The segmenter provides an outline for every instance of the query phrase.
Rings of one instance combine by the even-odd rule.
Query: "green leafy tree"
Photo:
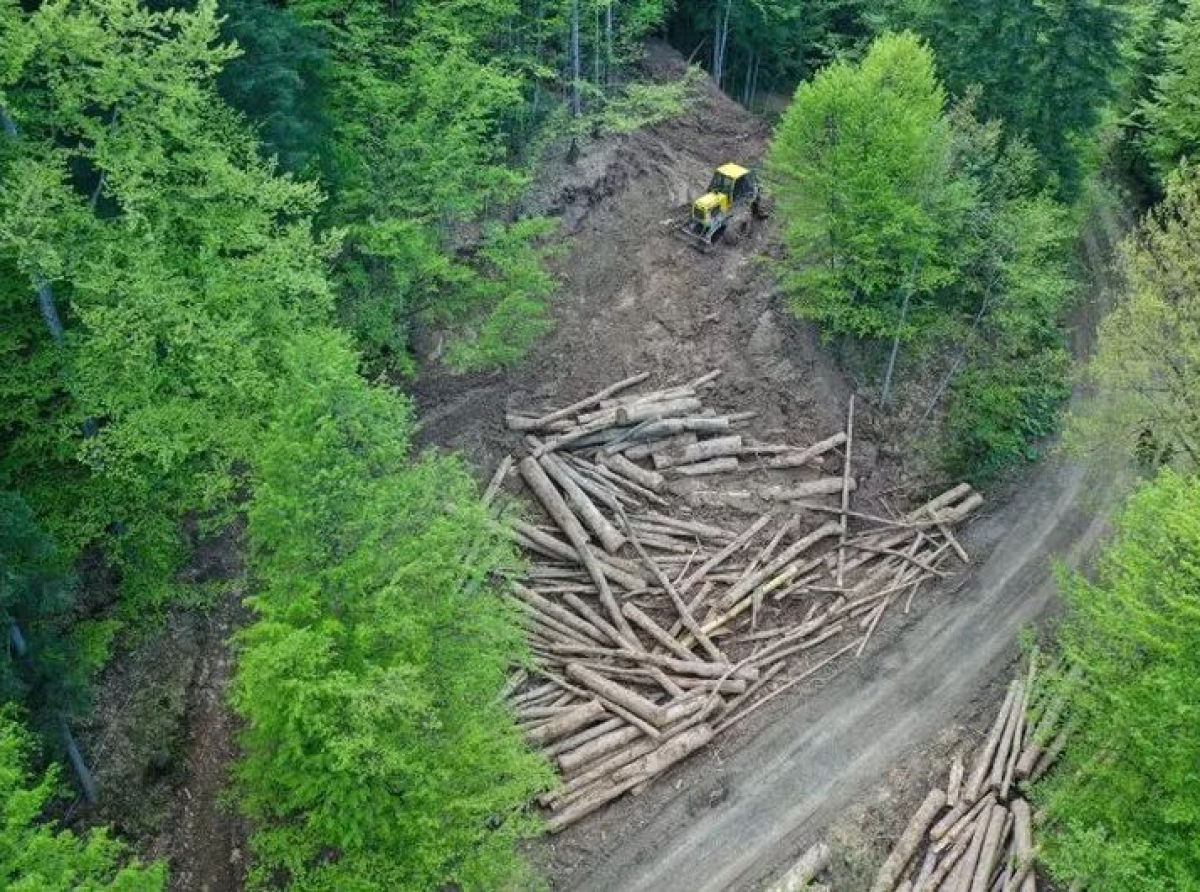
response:
[[[950,132],[943,116],[944,96],[936,76],[932,54],[913,34],[878,37],[859,64],[837,61],[800,86],[777,128],[770,150],[768,169],[783,222],[783,238],[789,256],[783,270],[794,312],[825,324],[830,332],[869,337],[885,337],[902,329],[902,293],[926,295],[950,276],[951,260],[943,249],[942,233],[959,197],[945,177]]]
[[[999,121],[979,122],[972,94],[952,110],[952,176],[969,181],[973,198],[959,232],[950,234],[959,266],[955,278],[935,298],[944,313],[927,336],[958,347],[947,377],[946,411],[940,435],[942,459],[949,473],[982,482],[1007,467],[1037,457],[1037,442],[1055,431],[1062,404],[1069,392],[1070,359],[1061,320],[1078,287],[1071,253],[1076,231],[1071,212],[1038,186],[1037,154],[1025,140],[1007,138]]]
[[[940,71],[952,93],[962,96],[971,85],[981,86],[980,107],[984,117],[1000,117],[1011,133],[1027,137],[1040,154],[1046,172],[1052,176],[1064,196],[1075,196],[1086,167],[1084,156],[1107,101],[1114,95],[1125,19],[1123,3],[1116,0],[1002,0],[981,5],[967,0],[892,0],[874,18],[886,26],[912,28],[928,40],[936,52]]]
[[[526,803],[550,781],[545,764],[527,750],[498,696],[509,663],[522,647],[519,629],[488,581],[488,573],[511,556],[490,525],[469,475],[456,460],[430,455],[410,464],[412,417],[408,402],[357,377],[355,356],[338,336],[297,336],[288,353],[289,387],[259,448],[248,534],[261,591],[250,600],[258,619],[239,636],[239,666],[232,700],[247,722],[238,776],[242,807],[255,822],[256,883],[283,875],[295,889],[425,890],[452,883],[464,888],[497,889],[521,874],[512,844],[537,828]]]
[[[1075,417],[1070,437],[1077,447],[1135,455],[1151,463],[1175,460],[1194,468],[1200,458],[1200,273],[1195,246],[1200,242],[1200,176],[1195,168],[1185,164],[1167,179],[1167,194],[1162,204],[1150,212],[1124,244],[1121,253],[1125,283],[1115,306],[1100,325],[1097,350],[1088,370],[1097,387],[1097,397]]]
[[[6,188],[0,198],[0,264],[10,280],[3,289],[4,311],[15,323],[4,334],[5,365],[0,373],[6,446],[0,456],[0,480],[17,481],[69,554],[98,543],[121,571],[126,592],[140,594],[129,610],[151,607],[179,594],[170,577],[184,555],[178,521],[189,511],[216,525],[238,504],[236,468],[253,452],[261,410],[277,384],[279,342],[286,333],[327,319],[331,302],[325,267],[336,240],[313,233],[312,218],[321,197],[315,188],[278,175],[242,124],[216,96],[214,77],[234,51],[219,42],[216,8],[206,0],[194,10],[150,11],[131,0],[44,4],[28,15],[6,8],[13,39],[31,52],[1,86],[5,111],[20,127],[0,154]],[[33,285],[52,282],[65,335],[48,334],[40,323]]]
[[[241,54],[225,63],[217,82],[222,96],[255,123],[264,153],[277,157],[282,168],[299,175],[328,174],[329,126],[324,109],[328,101],[324,91],[329,87],[326,56],[314,31],[300,23],[288,8],[261,0],[227,0],[219,6],[225,17],[222,27],[222,38],[237,45]]]
[[[44,822],[45,811],[60,789],[57,774],[53,769],[40,775],[32,769],[34,738],[20,723],[13,709],[0,706],[0,886],[12,892],[147,892],[166,889],[166,872],[163,863],[144,865],[130,858],[125,846],[109,837],[102,828],[79,836]]]
[[[538,246],[546,227],[515,225],[505,238],[509,245],[528,234],[513,260],[500,270],[492,263],[472,264],[470,255],[487,252],[469,234],[482,218],[513,202],[527,179],[513,164],[507,133],[526,113],[524,57],[492,50],[497,23],[515,19],[519,8],[508,0],[494,0],[482,5],[418,3],[414,9],[372,1],[349,6],[309,0],[294,7],[295,16],[316,36],[328,58],[326,111],[331,127],[329,177],[331,201],[323,216],[346,231],[345,245],[336,263],[340,317],[369,356],[402,369],[412,369],[407,345],[414,324],[433,321],[457,333],[465,351],[481,361],[491,354],[520,354],[531,343],[527,332],[546,328],[545,290],[521,292],[525,321],[505,346],[474,345],[474,335],[488,327],[494,340],[503,336],[513,307],[499,297],[540,273],[542,256]],[[489,325],[480,318],[492,310],[497,318]]]
[[[1065,883],[1076,878],[1098,892],[1128,892],[1200,889],[1200,508],[1200,480],[1166,471],[1132,497],[1119,520],[1117,537],[1103,555],[1094,584],[1074,575],[1063,586],[1069,609],[1059,636],[1067,661],[1079,671],[1079,683],[1066,686],[1069,717],[1077,725],[1062,762],[1036,792],[1047,813],[1042,856],[1054,876]]]
[[[1178,20],[1166,22],[1163,39],[1164,69],[1153,80],[1152,96],[1143,105],[1142,112],[1149,131],[1147,139],[1151,155],[1160,171],[1166,173],[1173,169],[1182,158],[1194,156],[1200,146],[1200,107],[1196,98],[1200,93],[1200,1],[1189,0]]]

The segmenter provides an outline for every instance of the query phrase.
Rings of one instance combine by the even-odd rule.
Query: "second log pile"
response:
[[[1064,701],[1061,692],[1031,702],[1036,675],[1036,652],[1024,677],[1014,679],[986,738],[968,765],[960,754],[950,764],[946,787],[931,790],[906,827],[879,872],[870,892],[934,892],[1037,892],[1033,830],[1036,816],[1024,794],[1025,783],[1036,781],[1059,757],[1071,732],[1070,724],[1062,722]]]
[[[509,519],[504,527],[528,557],[528,565],[510,580],[536,662],[513,676],[506,696],[528,739],[556,762],[564,784],[542,799],[554,833],[664,771],[768,702],[839,659],[860,655],[890,606],[908,608],[922,586],[946,576],[950,559],[968,560],[952,529],[982,504],[982,498],[964,483],[898,517],[853,511],[853,398],[844,430],[806,444],[760,442],[746,432],[754,413],[719,413],[704,404],[719,375],[716,371],[684,384],[634,393],[649,375],[633,376],[560,410],[507,416],[509,427],[524,434],[527,455],[502,462],[484,497],[490,500],[514,469],[548,522]],[[695,516],[698,509],[750,507],[755,516],[736,527]],[[821,467],[840,458],[840,473]],[[730,487],[712,482],[737,477]]]

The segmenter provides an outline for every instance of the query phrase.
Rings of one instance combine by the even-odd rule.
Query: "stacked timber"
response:
[[[861,655],[889,608],[908,610],[919,589],[946,577],[948,563],[968,557],[952,530],[981,505],[983,499],[964,483],[902,514],[870,513],[853,509],[853,400],[844,430],[803,443],[765,443],[750,435],[751,412],[720,412],[707,403],[720,373],[712,372],[691,381],[659,389],[642,389],[649,375],[637,374],[563,408],[507,414],[507,425],[523,437],[524,454],[504,459],[484,494],[491,501],[509,479],[518,480],[545,518],[540,522],[505,516],[499,521],[528,560],[509,574],[507,591],[518,609],[535,662],[513,675],[505,696],[528,740],[551,758],[562,774],[563,785],[541,798],[552,833],[642,785],[779,696],[841,660]],[[753,512],[748,522],[699,516],[706,505],[724,509],[736,504]]]
[[[934,892],[1037,892],[1033,835],[1034,813],[1024,794],[1024,785],[1039,778],[1059,756],[1072,729],[1062,721],[1063,697],[1048,695],[1035,702],[1036,653],[1025,676],[1014,679],[987,736],[969,762],[957,754],[948,767],[945,789],[932,789],[907,825],[877,875],[871,892]]]

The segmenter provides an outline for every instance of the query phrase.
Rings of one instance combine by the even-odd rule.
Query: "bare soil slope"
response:
[[[502,374],[456,377],[432,365],[415,388],[426,444],[456,448],[487,470],[515,443],[503,424],[504,409],[563,404],[632,373],[648,370],[654,383],[684,380],[719,367],[721,399],[761,413],[754,430],[789,432],[799,443],[842,428],[849,387],[816,343],[813,331],[779,312],[769,271],[758,257],[770,243],[771,223],[757,225],[749,235],[722,243],[705,255],[672,237],[663,223],[706,186],[715,166],[731,160],[757,166],[764,151],[769,130],[763,122],[708,86],[682,117],[628,136],[607,138],[587,147],[577,163],[543,171],[540,179],[549,185],[534,197],[531,210],[561,215],[567,253],[555,262],[563,284],[554,306],[556,326],[525,362]],[[653,77],[682,77],[684,63],[669,48],[653,46],[646,61]],[[874,449],[864,446],[862,471],[874,464]],[[871,438],[868,419],[861,434],[864,444]]]

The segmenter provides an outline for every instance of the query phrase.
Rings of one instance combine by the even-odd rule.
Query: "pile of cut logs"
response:
[[[1033,828],[1036,818],[1022,791],[1026,783],[1037,780],[1059,757],[1071,732],[1070,722],[1063,722],[1064,699],[1061,692],[1033,698],[1037,654],[1032,655],[1026,677],[1014,679],[988,735],[967,769],[961,753],[950,764],[946,787],[931,790],[906,827],[877,875],[871,892],[933,892],[1035,892]]]
[[[633,376],[562,409],[507,416],[508,426],[524,436],[527,455],[503,460],[484,495],[490,502],[513,470],[547,518],[543,524],[506,516],[503,527],[528,557],[527,566],[510,574],[508,589],[523,619],[536,663],[513,674],[505,695],[528,739],[556,762],[564,784],[541,800],[555,832],[656,776],[771,700],[843,657],[860,655],[890,605],[909,607],[921,586],[946,576],[950,558],[968,559],[951,529],[983,502],[968,485],[959,485],[908,512],[894,516],[852,510],[853,399],[845,430],[810,444],[760,442],[745,431],[755,413],[722,414],[704,405],[719,372],[662,390],[635,390],[649,375]],[[757,512],[745,526],[698,518],[696,510],[724,508]],[[737,475],[735,487],[722,489],[711,481]],[[821,471],[840,456],[840,474]]]

